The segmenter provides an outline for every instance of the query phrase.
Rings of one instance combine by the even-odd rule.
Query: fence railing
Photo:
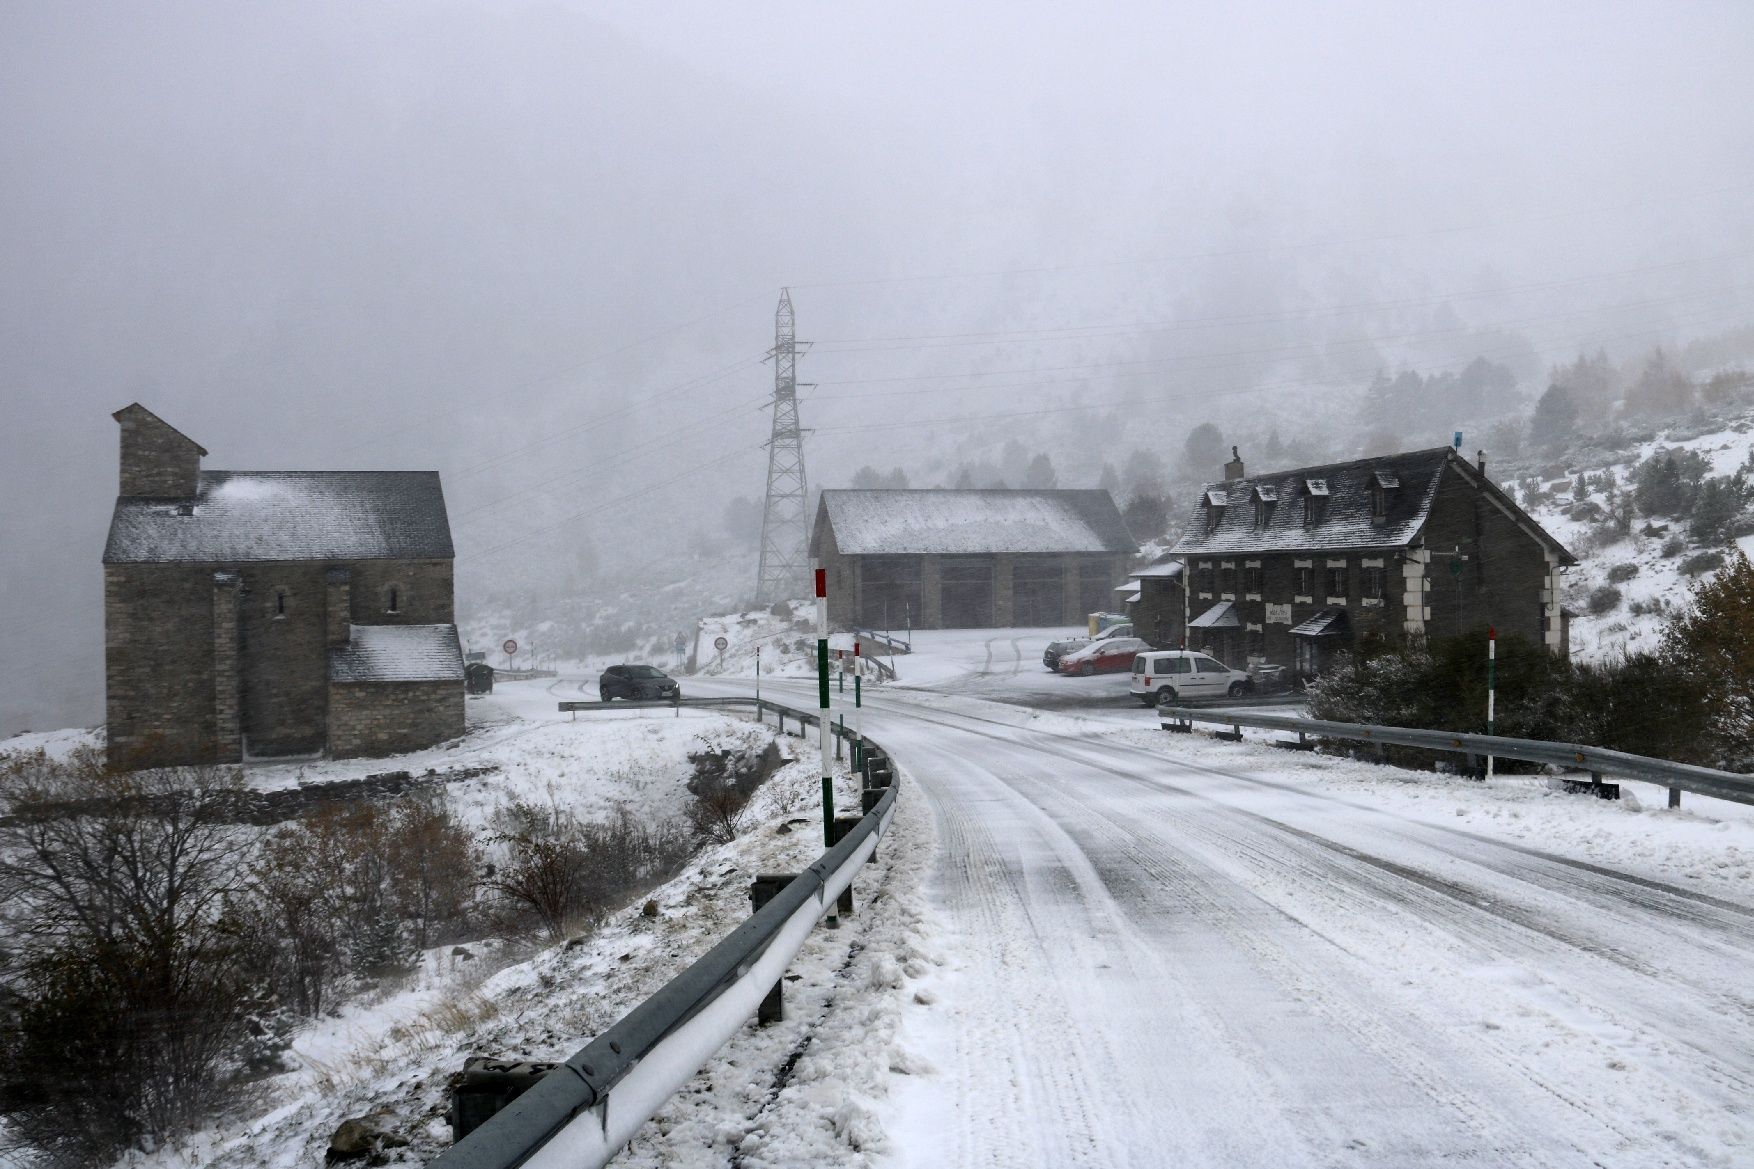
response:
[[[1163,729],[1189,731],[1195,723],[1229,726],[1238,739],[1243,727],[1296,733],[1303,744],[1310,738],[1333,739],[1389,746],[1402,746],[1482,758],[1491,756],[1590,772],[1596,784],[1605,776],[1641,780],[1669,788],[1669,806],[1678,806],[1680,791],[1754,805],[1754,777],[1586,745],[1499,736],[1319,720],[1230,708],[1206,710],[1166,706],[1159,710]]]
[[[432,1162],[431,1169],[513,1169],[518,1166],[593,1169],[606,1163],[758,1010],[821,917],[850,889],[855,872],[870,859],[895,812],[896,788],[887,756],[868,739],[864,815],[815,861],[697,961]],[[818,716],[763,699],[715,698],[666,703],[629,703],[625,707],[753,705],[814,724]],[[561,710],[608,708],[608,703],[562,703]]]

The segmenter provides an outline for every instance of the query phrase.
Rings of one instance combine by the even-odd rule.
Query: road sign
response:
[[[507,639],[502,646],[502,651],[509,656],[515,654],[518,649],[518,642],[514,639]]]
[[[714,643],[715,650],[722,652],[728,648],[728,639],[722,635],[715,638]]]

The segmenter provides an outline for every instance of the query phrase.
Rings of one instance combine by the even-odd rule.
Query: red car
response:
[[[1112,672],[1130,672],[1135,655],[1151,648],[1143,639],[1128,637],[1115,637],[1096,641],[1062,657],[1059,664],[1059,673],[1071,675],[1089,675]]]

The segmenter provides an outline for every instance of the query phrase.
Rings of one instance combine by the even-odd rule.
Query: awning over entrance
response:
[[[1224,601],[1213,605],[1188,623],[1188,628],[1220,629],[1241,627],[1241,623],[1236,613],[1234,602]]]
[[[1341,608],[1328,608],[1317,612],[1289,630],[1295,636],[1316,637],[1331,636],[1344,636],[1349,628],[1346,610]]]

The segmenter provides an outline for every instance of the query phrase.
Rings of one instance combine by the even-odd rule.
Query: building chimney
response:
[[[1486,458],[1484,449],[1477,450],[1477,470],[1483,477],[1486,472]]]
[[[1245,465],[1241,459],[1237,447],[1233,445],[1232,452],[1233,456],[1232,460],[1224,465],[1224,476],[1226,481],[1239,480],[1245,476]]]
[[[136,402],[111,415],[120,425],[120,474],[119,495],[126,497],[169,499],[193,499],[198,493],[200,461],[207,451]]]

